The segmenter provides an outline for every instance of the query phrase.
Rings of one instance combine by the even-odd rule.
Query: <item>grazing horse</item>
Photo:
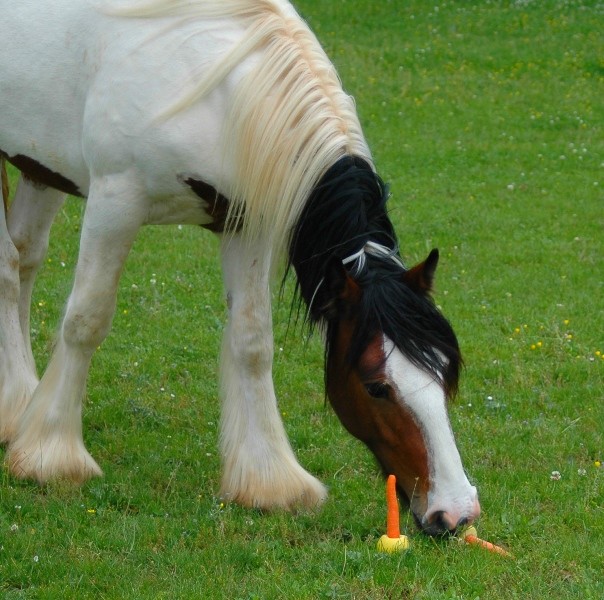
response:
[[[455,333],[429,297],[439,253],[410,269],[403,265],[386,207],[387,188],[376,173],[351,98],[343,92],[338,76],[312,32],[286,0],[0,0],[0,157],[22,171],[14,199],[0,215],[0,440],[7,444],[6,461],[13,475],[42,482],[61,477],[81,482],[102,472],[83,444],[81,415],[86,379],[93,353],[110,331],[121,269],[141,225],[179,223],[202,225],[219,236],[228,314],[221,355],[221,415],[222,497],[244,504],[269,509],[319,505],[326,497],[325,487],[299,465],[288,441],[278,411],[272,379],[273,350],[269,283],[281,259],[296,273],[298,298],[310,325],[320,329],[325,339],[325,379],[328,398],[346,429],[369,446],[385,473],[393,473],[420,526],[430,534],[448,532],[478,517],[477,491],[466,478],[448,419],[447,400],[457,388],[461,359]],[[50,227],[66,193],[86,198],[75,278],[47,369],[38,381],[29,335],[30,303],[35,275],[46,252]]]

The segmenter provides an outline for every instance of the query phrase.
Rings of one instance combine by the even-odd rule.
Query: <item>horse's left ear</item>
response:
[[[433,249],[430,253],[426,260],[406,271],[403,277],[406,284],[420,293],[427,294],[432,292],[435,273],[439,258],[439,254],[438,249]]]

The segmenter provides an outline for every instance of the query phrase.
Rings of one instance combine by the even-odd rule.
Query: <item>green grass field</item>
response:
[[[219,497],[217,363],[225,312],[215,238],[199,228],[148,228],[140,234],[124,274],[113,331],[94,357],[84,415],[85,443],[106,474],[77,490],[59,483],[42,487],[14,480],[3,470],[0,485],[0,597],[8,599],[103,598],[348,599],[601,599],[604,595],[604,388],[604,69],[603,4],[595,0],[446,1],[300,0],[296,3],[334,60],[347,90],[353,94],[380,173],[392,185],[391,209],[405,259],[412,264],[436,246],[441,250],[436,299],[457,330],[466,361],[459,397],[451,409],[451,419],[469,477],[478,485],[483,511],[478,527],[481,535],[512,550],[513,560],[453,542],[424,537],[403,512],[402,527],[411,537],[412,549],[403,555],[377,555],[374,545],[384,530],[383,482],[369,452],[345,432],[323,399],[322,343],[287,328],[291,287],[275,306],[275,380],[286,427],[302,464],[330,486],[330,499],[319,514],[264,514],[221,503]],[[33,307],[34,343],[40,369],[44,367],[69,288],[76,257],[82,202],[71,198],[55,223],[47,263],[40,276]]]

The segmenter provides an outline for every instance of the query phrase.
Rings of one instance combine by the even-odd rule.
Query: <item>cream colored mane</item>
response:
[[[232,18],[240,20],[246,31],[240,43],[224,56],[190,94],[179,99],[169,112],[173,114],[192,105],[216,86],[243,60],[253,52],[261,52],[261,58],[246,77],[242,79],[228,109],[225,133],[226,163],[235,165],[233,189],[221,190],[231,200],[229,216],[231,225],[238,215],[244,214],[243,232],[249,237],[270,239],[278,257],[284,251],[290,234],[312,189],[327,169],[345,154],[356,155],[372,161],[362,133],[352,98],[343,92],[337,73],[308,26],[283,0],[218,0],[214,1],[158,0],[144,1],[119,11],[120,15],[138,17]]]

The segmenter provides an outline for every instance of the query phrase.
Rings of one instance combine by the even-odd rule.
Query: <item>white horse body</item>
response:
[[[131,9],[121,4],[87,0],[0,0],[0,154],[24,171],[7,216],[0,209],[0,442],[8,442],[7,461],[14,475],[44,481],[61,476],[81,481],[102,472],[84,447],[80,412],[92,354],[108,333],[115,309],[118,281],[127,255],[140,226],[151,223],[185,223],[212,226],[217,217],[211,205],[219,196],[230,200],[229,216],[245,218],[241,231],[222,235],[222,264],[229,309],[221,356],[223,496],[245,504],[269,508],[319,504],[326,496],[325,488],[297,463],[281,422],[272,381],[272,331],[269,283],[271,268],[297,218],[309,192],[326,169],[345,154],[371,159],[351,100],[342,90],[334,70],[314,37],[286,0],[226,0],[222,1],[146,0]],[[29,335],[29,309],[35,274],[45,255],[51,223],[64,198],[64,190],[87,198],[74,284],[48,368],[38,383]],[[455,507],[443,506],[453,527],[460,519],[477,514],[476,490],[468,484],[459,459],[452,460],[445,481],[455,481]],[[438,423],[445,431],[437,451],[459,457],[445,415]],[[212,190],[209,197],[195,192],[192,180]],[[439,509],[446,492],[429,503]],[[296,68],[310,72],[307,84]],[[434,396],[445,408],[442,390]],[[406,361],[406,371],[419,371]],[[422,429],[420,410],[415,417]]]
[[[68,180],[87,201],[75,281],[50,365],[38,385],[29,339],[29,306],[34,275],[46,250],[49,226],[65,195],[22,177],[7,220],[0,220],[2,279],[0,298],[0,437],[9,443],[7,460],[13,473],[42,481],[63,476],[79,481],[102,472],[83,445],[81,426],[81,407],[91,355],[108,332],[115,307],[117,283],[125,259],[140,225],[151,223],[212,223],[201,199],[182,180],[193,177],[223,191],[233,188],[232,169],[225,147],[223,121],[238,83],[259,59],[253,51],[227,71],[219,83],[191,105],[168,115],[172,108],[243,36],[245,22],[231,18],[192,19],[190,23],[177,17],[129,18],[109,15],[89,1],[37,0],[2,6],[3,17],[0,21],[0,56],[2,119],[0,150],[10,158],[22,155]],[[324,487],[298,465],[285,435],[276,405],[271,374],[272,348],[269,283],[272,248],[270,241],[247,240],[244,253],[238,235],[223,241],[223,267],[231,312],[221,362],[224,401],[222,431],[224,471],[223,495],[247,504],[266,506],[316,505],[326,496]]]
[[[145,194],[149,207],[147,222],[164,222],[164,213],[170,222],[207,223],[211,218],[199,211],[199,198],[176,178],[177,174],[194,175],[216,187],[227,187],[230,170],[222,164],[225,153],[221,146],[222,118],[234,88],[254,59],[243,60],[221,85],[209,92],[203,100],[167,119],[163,117],[195,81],[212,67],[242,36],[244,28],[233,19],[217,19],[174,26],[174,18],[136,19],[115,17],[98,10],[92,2],[56,1],[21,2],[7,9],[0,25],[0,35],[6,48],[17,48],[18,52],[0,54],[3,112],[2,149],[8,156],[25,155],[73,182],[83,197],[88,196],[92,179],[132,170],[132,176]],[[166,200],[181,200],[184,214],[153,207],[154,199]]]

